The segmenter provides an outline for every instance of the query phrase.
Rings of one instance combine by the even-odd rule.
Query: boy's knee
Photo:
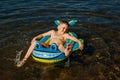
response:
[[[59,44],[58,49],[61,49],[63,47],[60,45]]]
[[[59,45],[58,48],[60,51],[64,52],[65,49],[63,45]]]

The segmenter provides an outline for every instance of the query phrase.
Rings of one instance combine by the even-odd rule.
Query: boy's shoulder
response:
[[[57,31],[54,30],[50,30],[52,33]]]
[[[52,29],[53,30],[48,30],[51,31],[56,31]]]
[[[47,32],[55,32],[55,30],[50,30]]]
[[[67,33],[63,34],[66,36],[69,36],[69,34]]]

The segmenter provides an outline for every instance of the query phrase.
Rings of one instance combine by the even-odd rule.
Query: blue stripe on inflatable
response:
[[[44,57],[39,57],[35,55],[37,54],[33,55],[35,54],[31,55],[37,58],[48,60],[59,60],[67,58],[66,57],[64,53],[63,53],[58,56],[53,56],[55,57],[52,56],[48,58]]]
[[[56,53],[48,52],[50,53],[46,52],[40,51],[42,52],[34,50],[33,53],[34,56],[40,58],[50,58],[48,59],[60,56],[60,55],[64,53],[61,52]]]
[[[40,41],[41,42],[46,42],[50,37],[51,36],[47,36],[43,37]]]
[[[72,50],[76,50],[78,48],[79,44],[77,43],[75,43],[72,49]]]

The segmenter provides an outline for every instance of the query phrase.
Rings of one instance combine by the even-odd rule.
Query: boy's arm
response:
[[[81,51],[82,49],[83,51],[84,46],[80,40],[73,36],[71,36],[68,34],[67,33],[66,38],[67,38],[72,40],[78,43]]]
[[[50,31],[37,35],[39,36],[33,37],[37,39],[38,38],[40,38],[44,36],[51,35],[53,31],[54,30],[50,30]]]
[[[54,30],[51,30],[49,31],[38,35],[32,39],[31,43],[35,41],[35,40],[44,36],[51,35]]]

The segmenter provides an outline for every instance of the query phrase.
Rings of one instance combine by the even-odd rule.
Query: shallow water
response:
[[[0,61],[0,80],[68,80],[66,79],[73,80],[119,80],[120,78],[120,43],[119,44],[120,38],[120,1],[118,0],[46,0],[48,1],[42,0],[7,0],[1,0],[0,3],[0,52],[1,56]],[[78,34],[79,38],[83,38],[85,41],[85,48],[83,52],[78,51],[70,56],[70,67],[64,67],[64,65],[60,63],[59,65],[51,65],[39,63],[36,62],[30,57],[24,66],[20,68],[16,68],[15,63],[15,61],[16,55],[22,52],[21,58],[23,58],[30,44],[31,39],[35,36],[39,34],[47,31],[51,29],[56,29],[55,25],[53,22],[58,19],[61,20],[65,20],[70,21],[68,20],[74,19],[78,20],[77,24],[73,27],[70,27],[70,31],[74,31]]]

